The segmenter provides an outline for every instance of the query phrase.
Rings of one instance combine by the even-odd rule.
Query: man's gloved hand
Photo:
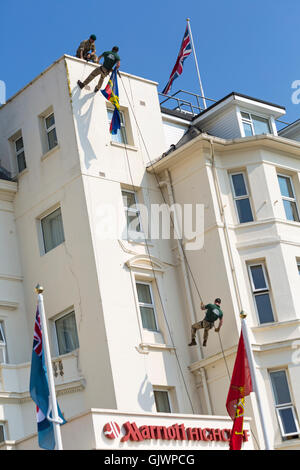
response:
[[[218,328],[215,328],[215,332],[219,332],[220,331],[220,327],[216,327]]]

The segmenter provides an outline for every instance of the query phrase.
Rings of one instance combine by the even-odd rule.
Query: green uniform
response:
[[[205,317],[205,320],[212,323],[219,319],[220,319],[223,317],[223,313],[219,306],[215,304],[207,304],[206,306],[205,304],[205,309],[207,309]]]
[[[81,51],[83,55],[84,60],[86,58],[88,54],[95,56],[95,61],[96,59],[95,53],[96,51],[95,44],[89,39],[82,41],[79,46],[76,53],[76,57],[80,58],[81,56]]]

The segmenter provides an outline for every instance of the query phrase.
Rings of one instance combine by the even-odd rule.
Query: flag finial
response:
[[[38,283],[35,289],[36,293],[41,294],[39,293],[43,293],[44,289],[44,288],[39,284]]]
[[[245,319],[247,316],[247,314],[242,310],[240,313],[240,317],[241,319]]]

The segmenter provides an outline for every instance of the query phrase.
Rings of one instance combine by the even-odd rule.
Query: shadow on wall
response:
[[[148,376],[146,375],[141,385],[138,396],[138,401],[142,409],[145,411],[151,412],[153,407],[154,399],[152,384],[148,381]]]
[[[88,138],[88,134],[91,120],[94,103],[93,99],[95,95],[94,93],[85,94],[81,99],[80,94],[81,91],[77,85],[72,91],[73,108],[76,121],[78,134],[82,148],[84,153],[85,164],[86,170],[90,167],[92,160],[97,158],[92,146]],[[88,104],[89,100],[91,102]]]

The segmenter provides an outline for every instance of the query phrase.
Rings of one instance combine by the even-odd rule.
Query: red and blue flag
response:
[[[39,311],[37,308],[34,330],[33,348],[32,355],[30,379],[30,395],[36,405],[37,426],[39,446],[44,449],[51,450],[55,449],[55,440],[53,424],[51,414],[50,396],[48,383],[47,370],[45,366],[41,322],[39,312]],[[62,415],[62,414],[58,406],[58,413],[63,425],[66,422]]]
[[[117,67],[112,72],[108,82],[104,90],[101,90],[104,97],[114,105],[114,110],[112,118],[110,125],[110,133],[116,135],[121,126],[120,110],[119,99],[119,95],[117,77]]]
[[[186,58],[190,55],[192,51],[191,40],[190,38],[188,26],[187,25],[185,32],[184,37],[182,41],[179,53],[176,62],[166,86],[162,92],[164,94],[168,94],[175,79],[182,74],[183,70],[183,64]]]

